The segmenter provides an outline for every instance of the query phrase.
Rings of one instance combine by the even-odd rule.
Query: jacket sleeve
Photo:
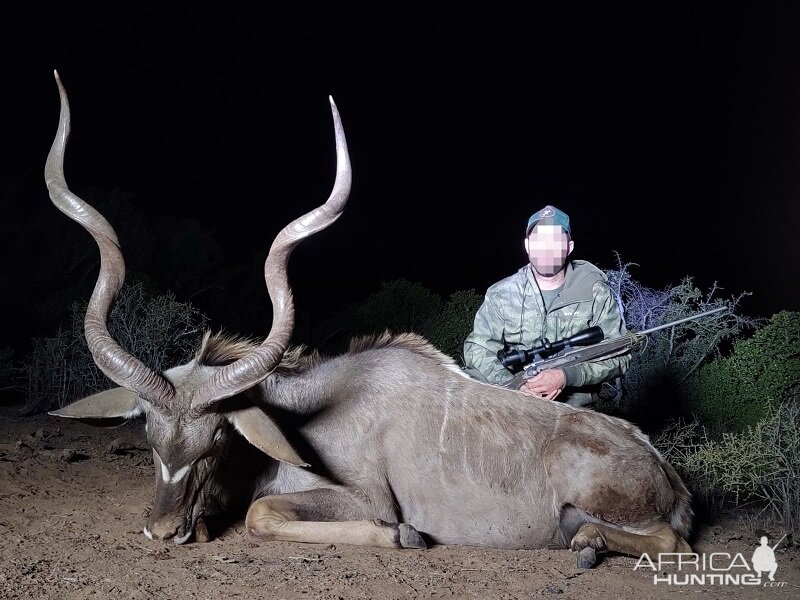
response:
[[[490,289],[486,295],[484,301],[475,316],[473,329],[464,343],[464,357],[466,370],[472,377],[489,383],[498,384],[510,379],[513,375],[497,360],[497,353],[502,347],[503,325],[504,321],[497,296]]]
[[[570,387],[577,387],[602,383],[624,375],[630,363],[630,353],[618,357],[602,360],[594,361],[568,367],[564,369],[566,376],[566,385]],[[628,333],[622,321],[619,308],[615,298],[609,286],[604,282],[597,282],[593,287],[594,304],[592,326],[600,326],[604,333],[605,339],[612,339]]]

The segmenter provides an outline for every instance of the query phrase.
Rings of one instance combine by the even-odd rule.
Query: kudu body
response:
[[[631,554],[684,551],[692,517],[688,492],[678,476],[636,427],[625,421],[558,403],[533,400],[517,392],[476,382],[421,337],[410,334],[356,340],[346,354],[325,360],[288,346],[293,327],[293,304],[286,274],[289,253],[300,240],[332,223],[342,213],[349,193],[351,172],[343,130],[333,101],[338,173],[328,202],[285,227],[275,239],[265,265],[265,276],[273,307],[273,328],[263,344],[207,335],[193,361],[160,374],[152,371],[116,344],[106,329],[107,312],[124,279],[124,265],[113,229],[97,211],[69,191],[63,176],[63,158],[69,126],[69,110],[65,91],[58,80],[62,106],[59,127],[44,173],[53,203],[92,233],[101,251],[101,272],[86,314],[86,338],[97,365],[120,387],[80,400],[52,414],[70,418],[97,419],[145,415],[156,468],[156,495],[144,533],[152,539],[172,539],[177,543],[208,538],[207,518],[247,501],[246,525],[249,533],[262,539],[422,548],[427,542],[517,548],[570,547],[583,555],[585,567],[593,563],[593,550],[607,549]]]

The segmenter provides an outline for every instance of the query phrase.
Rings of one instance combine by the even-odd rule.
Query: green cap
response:
[[[565,232],[571,236],[570,220],[567,214],[553,206],[548,205],[536,212],[529,218],[526,233],[526,237],[530,234],[531,230],[538,224],[560,225]]]

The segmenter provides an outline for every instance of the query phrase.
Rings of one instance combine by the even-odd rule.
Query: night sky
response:
[[[42,325],[28,309],[35,297],[47,293],[48,272],[39,259],[44,244],[58,244],[73,224],[49,203],[42,173],[58,120],[58,95],[51,71],[57,68],[69,92],[73,122],[65,175],[73,191],[117,188],[132,193],[144,220],[164,215],[193,217],[214,234],[230,264],[251,264],[286,222],[325,201],[334,178],[333,134],[327,96],[333,95],[343,119],[353,165],[354,183],[348,210],[335,225],[297,249],[289,269],[300,306],[324,313],[376,290],[380,281],[404,277],[444,294],[471,287],[481,291],[525,263],[522,240],[528,215],[548,203],[571,215],[577,257],[613,268],[616,252],[634,264],[633,277],[656,288],[692,274],[703,288],[717,280],[723,297],[750,291],[741,308],[750,315],[767,316],[781,309],[800,310],[800,87],[800,6],[795,3],[635,2],[565,3],[559,8],[520,10],[500,3],[402,3],[390,8],[347,8],[345,3],[186,3],[180,8],[149,7],[143,3],[79,3],[6,18],[0,40],[3,58],[3,165],[0,169],[6,335],[0,346],[16,345]],[[47,235],[24,233],[33,222]]]

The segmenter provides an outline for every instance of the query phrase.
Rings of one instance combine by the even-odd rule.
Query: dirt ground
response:
[[[800,553],[795,545],[775,552],[779,567],[774,580],[786,583],[781,589],[731,585],[654,586],[652,570],[634,570],[636,558],[608,555],[591,571],[577,571],[573,554],[566,550],[513,551],[471,547],[441,546],[422,551],[269,542],[259,544],[247,537],[241,522],[210,543],[180,546],[149,540],[141,533],[154,485],[154,469],[142,422],[133,422],[114,429],[102,429],[48,416],[21,418],[0,413],[0,598],[133,598],[137,599],[220,598],[369,598],[536,598],[581,599],[601,597],[614,599],[673,598],[688,594],[710,598],[800,598]],[[717,525],[700,527],[695,552],[741,552],[749,561],[758,542],[756,534],[740,521],[730,519]]]

